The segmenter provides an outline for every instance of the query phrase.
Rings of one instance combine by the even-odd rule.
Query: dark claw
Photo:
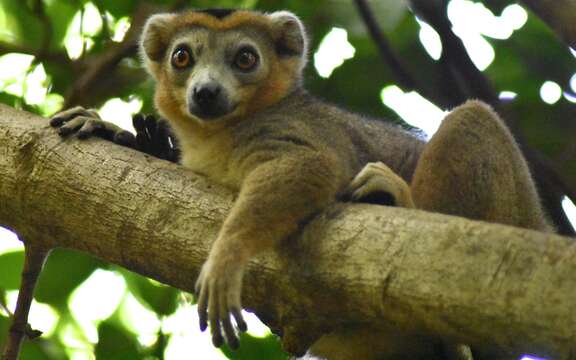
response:
[[[58,134],[63,137],[67,136],[74,132],[74,129],[65,127],[64,127],[57,129]]]
[[[212,340],[213,344],[216,348],[220,348],[223,344],[223,338],[220,332],[215,332],[213,335]]]
[[[86,139],[92,135],[92,132],[90,131],[79,131],[77,134],[78,139],[84,140],[85,139]]]
[[[241,310],[239,309],[231,309],[231,312],[236,322],[236,324],[238,328],[241,332],[246,332],[247,330],[247,325],[241,313]]]
[[[230,348],[234,349],[238,348],[239,344],[238,337],[237,339],[236,333],[232,325],[231,320],[227,315],[222,321],[222,328],[224,332],[226,339],[227,342],[230,347]]]
[[[60,117],[55,117],[50,120],[50,126],[54,127],[58,127],[62,125],[64,121],[64,119]]]
[[[202,332],[205,331],[208,325],[207,314],[207,305],[208,307],[206,295],[205,293],[204,295],[202,289],[198,288],[199,295],[197,295],[197,302],[199,321],[200,329]]]
[[[156,131],[157,125],[157,121],[155,116],[151,115],[147,115],[144,120],[144,123],[150,140],[154,140]]]
[[[144,118],[142,114],[137,114],[133,115],[133,125],[137,132],[140,132],[144,130]]]
[[[201,332],[204,332],[207,328],[208,327],[207,312],[205,311],[199,311],[198,316],[199,314],[199,325]]]
[[[246,323],[243,319],[241,322],[237,323],[238,329],[242,332],[246,332],[248,328]]]

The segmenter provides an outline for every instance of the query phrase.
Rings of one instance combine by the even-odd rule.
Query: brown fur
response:
[[[306,56],[305,36],[298,20],[291,14],[268,15],[254,12],[239,11],[219,19],[204,13],[193,12],[154,18],[147,25],[142,42],[144,58],[148,69],[156,80],[156,104],[160,113],[172,123],[182,148],[184,165],[238,191],[239,195],[214,244],[197,282],[201,323],[208,317],[214,342],[218,345],[222,341],[221,326],[230,342],[234,342],[230,318],[239,307],[243,269],[252,256],[272,248],[297,230],[302,222],[331,204],[343,193],[357,193],[360,198],[371,192],[380,191],[391,193],[401,206],[415,206],[424,209],[542,230],[548,230],[528,168],[513,138],[496,114],[484,104],[473,100],[454,110],[428,144],[407,131],[380,121],[367,119],[314,99],[301,88],[301,72]],[[251,28],[262,34],[254,37],[270,65],[264,79],[256,84],[238,86],[235,90],[243,100],[240,107],[216,121],[205,121],[188,114],[186,92],[172,83],[169,63],[165,59],[172,38],[182,30],[192,26],[201,26],[217,33],[240,28]],[[326,344],[346,345],[345,337],[332,334],[320,342],[318,348],[326,350]],[[366,166],[368,166],[351,185],[346,186]],[[410,343],[409,337],[402,336],[402,343]],[[277,49],[289,49],[282,54]]]

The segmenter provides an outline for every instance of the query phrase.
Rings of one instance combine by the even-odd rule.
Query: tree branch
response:
[[[246,274],[243,303],[282,336],[288,351],[301,352],[324,331],[343,324],[393,325],[477,346],[497,346],[561,359],[576,349],[576,302],[576,245],[572,239],[516,228],[413,210],[370,205],[340,205],[332,207],[309,223],[299,236],[286,243],[280,250],[251,261]],[[190,292],[200,267],[233,200],[233,194],[174,164],[148,157],[140,153],[95,139],[82,142],[75,139],[62,141],[44,119],[0,105],[0,224],[11,228],[33,244],[49,247],[60,246],[80,250]]]
[[[551,27],[566,44],[576,50],[576,0],[522,0],[522,2]]]
[[[390,67],[394,76],[396,77],[396,80],[401,87],[408,91],[417,90],[418,86],[416,81],[407,70],[402,63],[391,47],[387,39],[382,32],[375,19],[368,3],[364,0],[355,0],[354,2],[369,32],[380,52],[382,58]]]
[[[20,353],[20,348],[23,341],[26,337],[33,339],[41,336],[42,332],[32,329],[28,323],[28,317],[33,298],[34,291],[40,274],[48,254],[48,250],[41,244],[26,245],[24,267],[22,273],[22,278],[15,311],[12,317],[12,323],[10,327],[5,349],[2,360],[18,360]]]
[[[150,15],[162,9],[142,2],[137,8],[132,18],[132,23],[122,42],[111,44],[104,52],[82,59],[75,63],[76,71],[79,75],[76,81],[72,84],[65,97],[64,109],[69,108],[75,105],[82,105],[88,107],[94,106],[97,102],[93,93],[102,88],[109,90],[110,80],[119,76],[118,71],[118,65],[125,57],[134,56],[137,52],[138,39],[146,20]]]

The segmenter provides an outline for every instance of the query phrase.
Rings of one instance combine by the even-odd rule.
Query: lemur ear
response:
[[[286,11],[278,11],[268,15],[272,20],[277,36],[276,51],[281,56],[296,56],[305,57],[307,53],[308,41],[306,35],[306,31],[304,26],[300,19],[293,13]]]
[[[144,55],[146,60],[157,62],[163,58],[169,44],[169,30],[173,21],[177,15],[175,14],[163,13],[165,14],[157,14],[150,17],[145,24],[141,39],[140,45],[142,54]]]

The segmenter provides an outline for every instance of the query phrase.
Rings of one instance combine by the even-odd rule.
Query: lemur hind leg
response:
[[[478,101],[469,101],[455,109],[447,116],[436,133],[425,147],[417,165],[411,185],[412,195],[417,208],[475,219],[546,231],[550,229],[541,207],[537,192],[526,162],[510,132],[495,112],[487,105]]]

